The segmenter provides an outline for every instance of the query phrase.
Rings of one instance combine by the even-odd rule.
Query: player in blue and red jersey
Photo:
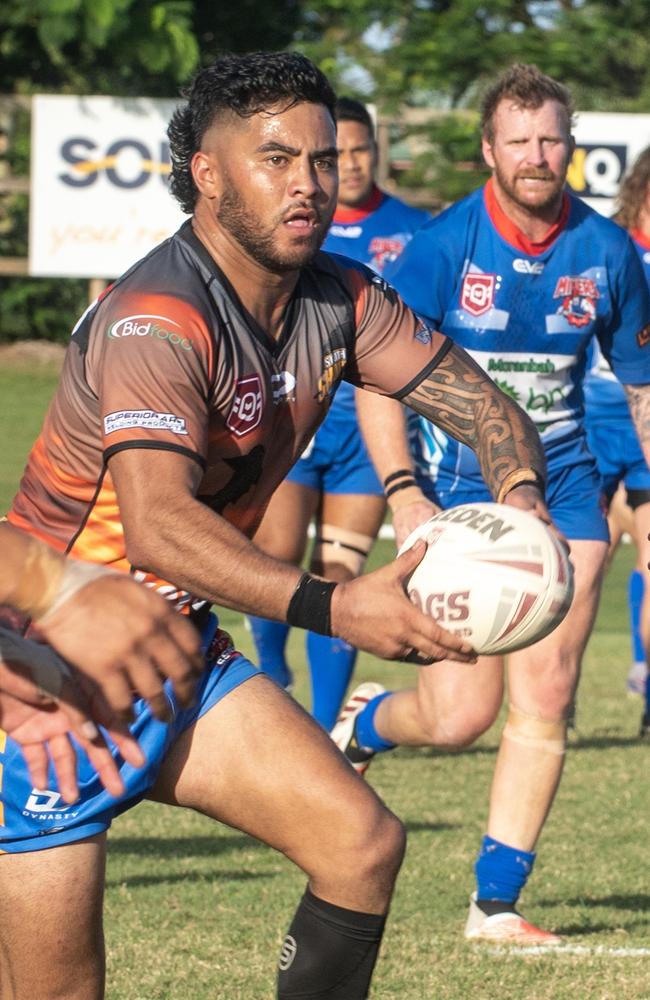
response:
[[[584,384],[588,441],[602,475],[611,537],[610,556],[625,530],[633,537],[637,552],[636,566],[630,575],[628,593],[632,639],[633,663],[627,678],[628,690],[644,696],[645,704],[640,730],[642,736],[650,735],[650,691],[647,682],[650,647],[650,546],[648,537],[650,530],[650,473],[632,421],[624,389],[616,378],[601,351],[595,348]],[[615,220],[629,231],[650,287],[650,147],[639,156],[621,186]]]
[[[501,388],[524,407],[542,435],[548,467],[547,504],[556,525],[570,541],[576,589],[572,608],[563,623],[546,639],[508,657],[509,710],[492,785],[486,833],[476,864],[477,888],[470,905],[466,936],[473,939],[555,943],[559,938],[524,921],[514,908],[535,860],[535,846],[560,781],[580,661],[595,617],[608,541],[607,523],[600,504],[600,478],[585,438],[582,385],[588,344],[596,336],[617,377],[624,383],[646,455],[650,455],[650,302],[640,263],[628,234],[563,190],[573,148],[571,99],[565,88],[532,66],[516,65],[506,72],[487,93],[482,107],[483,154],[493,173],[487,184],[437,217],[415,236],[388,276],[411,306],[465,348]],[[362,769],[374,752],[398,744],[457,747],[469,744],[495,721],[504,697],[504,665],[501,658],[483,658],[480,673],[444,663],[419,670],[417,690],[378,694],[366,703],[353,693],[333,734],[336,741]],[[415,484],[402,492],[413,500],[393,516],[398,539],[438,508],[492,498],[471,455],[425,421],[414,431],[417,479],[427,503]],[[389,406],[376,408],[364,393],[359,405],[363,428],[380,475],[408,483],[412,465],[401,414]],[[536,470],[528,470],[531,484],[537,480]]]
[[[358,428],[353,385],[342,383],[325,420],[311,444],[274,495],[255,542],[269,554],[299,564],[304,556],[309,523],[316,518],[316,537],[310,563],[312,571],[340,583],[360,574],[385,514],[384,493]],[[323,249],[359,260],[381,275],[386,265],[396,259],[417,229],[431,217],[427,212],[411,206],[379,189],[375,182],[377,151],[372,120],[364,104],[344,96],[337,101],[337,146],[339,157],[339,190],[336,210]],[[306,645],[312,692],[312,714],[328,731],[334,725],[354,667],[357,650],[342,639],[307,632]],[[249,620],[261,667],[286,688],[292,683],[285,653],[289,630],[288,624],[251,616]]]

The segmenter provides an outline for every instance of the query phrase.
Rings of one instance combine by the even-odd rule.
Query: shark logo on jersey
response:
[[[594,321],[596,317],[596,302],[600,295],[595,281],[591,278],[581,277],[563,276],[558,279],[553,295],[554,299],[561,297],[562,301],[557,312],[565,317],[572,326],[581,328]]]
[[[472,316],[481,316],[490,310],[493,304],[496,279],[496,274],[474,273],[467,273],[463,280],[460,301],[461,307]]]

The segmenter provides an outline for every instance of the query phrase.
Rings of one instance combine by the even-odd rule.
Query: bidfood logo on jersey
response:
[[[111,325],[107,331],[107,337],[112,340],[118,340],[133,337],[151,337],[158,340],[169,342],[172,346],[185,351],[192,351],[192,344],[190,340],[167,328],[174,327],[178,330],[183,330],[180,325],[167,317],[154,315],[138,314],[122,318]]]
[[[235,387],[235,392],[233,401],[226,425],[236,436],[241,437],[253,431],[261,422],[263,407],[263,394],[261,378],[257,373],[238,380]]]

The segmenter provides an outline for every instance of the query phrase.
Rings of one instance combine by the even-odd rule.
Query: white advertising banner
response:
[[[32,99],[32,142],[29,274],[40,276],[115,278],[177,228],[185,217],[167,189],[170,164],[166,128],[176,103],[172,100],[41,95]]]
[[[600,213],[609,216],[614,211],[614,202],[623,176],[632,166],[636,158],[650,143],[650,114],[584,112],[577,115],[577,125],[574,132],[576,147],[567,177],[569,188]]]

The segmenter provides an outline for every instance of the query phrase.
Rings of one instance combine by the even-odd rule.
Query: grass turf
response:
[[[498,738],[497,726],[469,750],[458,754],[402,749],[375,761],[369,780],[408,827],[409,845],[371,995],[384,1000],[521,1000],[639,1000],[650,996],[650,943],[648,939],[650,899],[645,851],[650,800],[647,777],[648,746],[636,740],[641,702],[625,697],[624,682],[630,656],[625,592],[632,556],[630,547],[621,548],[607,580],[596,628],[587,652],[578,704],[578,723],[560,791],[540,843],[537,867],[524,896],[524,912],[532,919],[563,934],[570,950],[549,954],[500,953],[463,943],[462,932],[474,855],[483,832],[487,796]],[[109,1000],[265,1000],[274,996],[274,966],[281,939],[303,887],[304,879],[285,859],[251,839],[192,813],[145,802],[115,822],[110,838],[106,899]],[[56,376],[48,372],[0,371],[0,432],[2,439],[0,503],[5,508],[14,493],[27,450],[37,431]],[[415,667],[382,663],[362,653],[358,663],[357,679],[378,679],[388,686],[405,686],[415,677]],[[297,676],[297,698],[308,704],[303,635],[294,630],[288,654]],[[252,652],[240,615],[223,612],[222,622],[244,653]],[[377,545],[372,563],[390,559],[390,544]]]

